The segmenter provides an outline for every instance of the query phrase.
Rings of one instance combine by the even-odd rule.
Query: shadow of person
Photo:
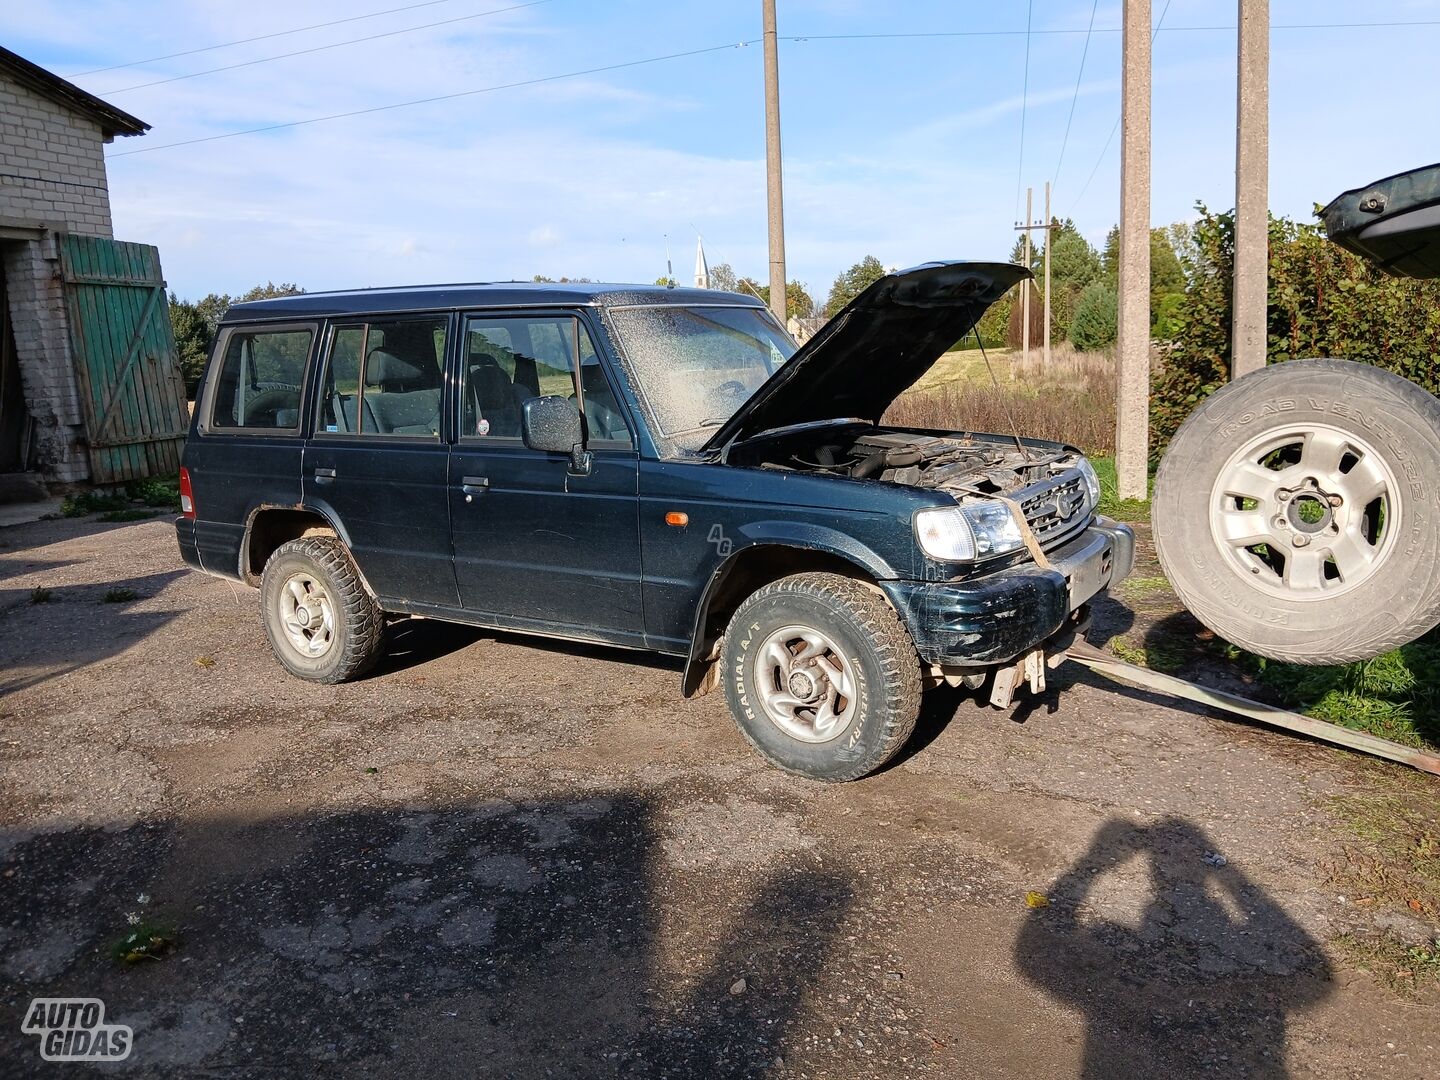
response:
[[[1031,910],[1015,944],[1016,964],[1023,975],[1065,1006],[1084,1012],[1087,1027],[1081,1076],[1095,1080],[1125,1075],[1180,1077],[1223,1075],[1269,1078],[1285,1078],[1287,1016],[1321,1000],[1330,993],[1330,968],[1317,943],[1259,886],[1226,862],[1203,832],[1185,819],[1171,818],[1147,826],[1113,818],[1098,831],[1087,853],[1051,888],[1049,906]]]

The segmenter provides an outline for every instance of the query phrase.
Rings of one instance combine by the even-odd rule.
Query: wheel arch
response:
[[[306,504],[285,505],[261,504],[253,509],[248,516],[240,554],[240,572],[243,579],[252,586],[258,586],[266,563],[275,550],[287,542],[308,536],[329,535],[336,537],[350,551],[349,537],[336,519],[322,509]],[[375,595],[352,553],[350,558],[363,587],[371,597]]]
[[[749,544],[734,551],[715,568],[697,605],[690,646],[682,678],[682,695],[687,698],[708,692],[717,685],[719,644],[732,615],[744,599],[763,586],[781,578],[804,572],[827,572],[850,578],[869,586],[890,605],[890,600],[876,583],[876,574],[852,555],[822,547],[782,541],[768,541]]]

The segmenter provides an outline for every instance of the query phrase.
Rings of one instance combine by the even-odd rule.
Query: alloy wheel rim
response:
[[[287,640],[293,649],[303,656],[313,659],[325,655],[333,645],[335,633],[334,605],[328,591],[320,580],[307,573],[297,573],[290,576],[281,588],[277,601],[278,613]]]
[[[768,636],[757,650],[754,677],[756,696],[766,717],[785,734],[806,743],[825,743],[838,737],[851,725],[857,706],[856,679],[852,662],[830,636],[807,626],[793,625],[780,628]]]
[[[1212,491],[1209,514],[1212,535],[1232,569],[1251,584],[1278,598],[1303,601],[1329,599],[1355,588],[1370,578],[1384,561],[1401,530],[1398,481],[1390,468],[1367,440],[1328,425],[1313,425],[1259,435],[1236,452],[1222,469]]]

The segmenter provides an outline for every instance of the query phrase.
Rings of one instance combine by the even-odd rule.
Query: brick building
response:
[[[83,481],[92,477],[87,426],[86,373],[75,353],[69,308],[75,301],[73,288],[68,294],[64,255],[68,237],[112,239],[112,223],[103,147],[116,137],[144,134],[147,124],[4,48],[0,48],[0,273],[0,475],[0,488],[24,489],[27,480],[53,485]]]

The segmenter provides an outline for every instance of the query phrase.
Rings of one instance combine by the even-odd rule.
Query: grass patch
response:
[[[1402,996],[1418,996],[1422,991],[1440,989],[1440,937],[1426,945],[1409,945],[1390,934],[1375,938],[1344,934],[1334,938],[1334,944],[1350,962],[1370,972],[1380,981]]]
[[[178,477],[166,478],[153,477],[148,479],[132,482],[126,486],[126,495],[132,501],[140,503],[144,506],[179,512],[180,508]]]
[[[1151,577],[1132,577],[1124,579],[1115,589],[1128,598],[1141,598],[1158,593],[1170,593],[1170,585],[1167,579],[1161,575]]]
[[[71,518],[81,517],[100,512],[124,510],[128,507],[129,501],[124,495],[111,495],[90,491],[68,496],[62,501],[61,512],[64,517]]]
[[[100,515],[99,521],[110,523],[132,522],[151,519],[159,516],[160,511],[147,509],[133,508],[108,511]]]
[[[108,603],[122,603],[132,601],[138,598],[138,594],[134,589],[126,587],[109,589],[103,596],[103,602]]]
[[[1341,726],[1368,732],[1409,746],[1440,749],[1440,631],[1434,631],[1419,640],[1371,660],[1332,667],[1297,666],[1255,657],[1236,650],[1236,659],[1254,672],[1258,683],[1288,707]]]
[[[31,605],[47,604],[53,599],[53,593],[51,589],[43,587],[36,587],[31,590],[30,601]]]
[[[1128,638],[1117,638],[1107,643],[1111,652],[1125,662],[1163,673],[1171,674],[1184,670],[1193,653],[1185,641],[1168,637],[1152,637],[1139,644]]]
[[[1113,456],[1091,457],[1091,463],[1095,469],[1101,485],[1100,513],[1118,520],[1128,522],[1149,522],[1151,515],[1151,508],[1149,498],[1143,500],[1121,499],[1118,493],[1118,479]],[[1153,492],[1153,472],[1146,485]]]

